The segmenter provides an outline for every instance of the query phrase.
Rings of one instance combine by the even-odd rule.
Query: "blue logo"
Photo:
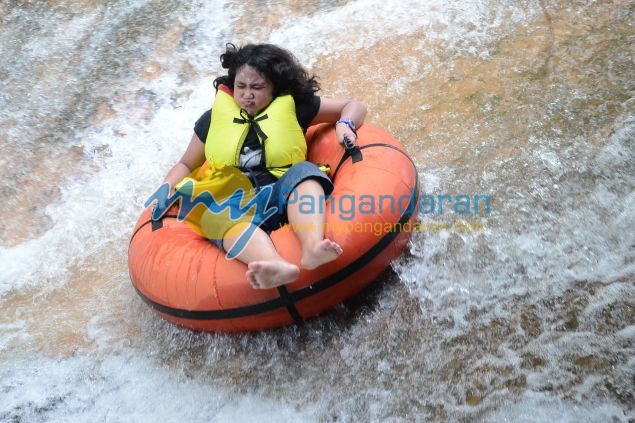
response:
[[[188,180],[170,196],[171,189],[170,184],[166,183],[159,187],[143,205],[147,207],[156,201],[156,206],[152,213],[152,220],[159,220],[173,204],[181,199],[177,220],[186,222],[198,233],[203,235],[209,239],[221,239],[238,233],[234,229],[233,233],[230,229],[242,223],[243,230],[238,239],[227,253],[227,258],[232,259],[241,253],[253,235],[257,227],[255,217],[261,222],[278,212],[277,206],[266,208],[272,191],[272,186],[265,186],[255,191],[238,188],[229,196],[222,201],[218,201],[210,191],[203,191],[196,194],[195,180]],[[224,225],[212,224],[202,228],[201,221],[206,216],[217,216],[224,215],[213,223],[224,221]],[[206,209],[197,213],[196,208],[201,205]],[[249,200],[243,205],[245,199]]]

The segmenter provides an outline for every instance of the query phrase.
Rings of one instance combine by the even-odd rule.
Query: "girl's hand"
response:
[[[355,131],[355,125],[352,120],[344,118],[338,120],[335,126],[337,137],[340,143],[344,145],[345,147],[350,148],[351,145],[354,145],[357,139],[357,135]]]

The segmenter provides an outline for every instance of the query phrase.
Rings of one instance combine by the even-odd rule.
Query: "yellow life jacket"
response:
[[[210,127],[206,140],[205,153],[207,161],[211,163],[222,163],[235,166],[240,164],[239,158],[241,149],[250,127],[254,125],[260,143],[264,146],[265,164],[268,171],[278,178],[284,174],[290,166],[306,159],[306,152],[307,148],[304,134],[297,120],[294,100],[291,95],[284,95],[276,98],[257,116],[250,118],[238,105],[227,87],[221,86],[217,91],[213,106]]]

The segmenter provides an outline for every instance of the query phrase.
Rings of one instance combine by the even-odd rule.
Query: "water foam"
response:
[[[237,394],[228,389],[202,384],[174,371],[135,354],[121,351],[116,355],[105,357],[79,357],[57,360],[46,357],[15,361],[11,366],[0,368],[2,407],[0,414],[1,421],[40,421],[55,422],[120,421],[139,422],[155,419],[166,422],[201,421],[217,422],[238,421],[293,422],[310,420],[311,410],[295,410],[272,399],[248,394]]]
[[[371,50],[374,44],[387,38],[419,33],[423,34],[432,42],[455,54],[476,55],[487,55],[486,44],[495,39],[497,32],[526,22],[537,13],[537,9],[510,8],[496,1],[425,1],[421,0],[408,2],[373,0],[349,2],[344,6],[323,11],[311,16],[301,17],[271,32],[269,41],[286,47],[295,52],[299,59],[308,66],[312,66],[319,57],[345,54],[346,50]]]
[[[608,184],[617,169],[627,179],[632,147],[633,120],[628,116],[616,123],[614,134],[595,161],[587,158],[579,168],[547,139],[536,139],[522,156],[501,164],[488,180],[503,198],[508,181],[518,179],[516,169],[528,162],[535,173],[527,178],[545,182],[532,185],[525,195],[543,197],[557,192],[553,181],[576,171],[599,176],[593,187],[595,201],[609,201],[616,212],[616,226],[603,224],[602,213],[590,214],[600,227],[590,234],[574,235],[575,222],[593,207],[563,219],[563,227],[553,224],[561,215],[543,214],[552,219],[544,231],[528,236],[528,223],[510,218],[523,203],[520,199],[503,210],[493,206],[492,229],[484,235],[417,235],[413,240],[414,260],[408,257],[394,267],[424,314],[401,313],[406,297],[385,298],[354,327],[342,324],[333,338],[316,336],[303,345],[292,332],[239,337],[199,337],[202,359],[191,358],[198,346],[183,341],[193,335],[153,319],[160,330],[141,318],[142,340],[133,340],[134,352],[114,340],[128,335],[115,332],[115,324],[104,323],[104,311],[88,323],[87,336],[94,339],[98,350],[94,355],[56,360],[44,357],[6,359],[1,370],[3,417],[53,421],[145,420],[153,415],[163,421],[217,419],[293,421],[338,418],[354,420],[360,416],[399,418],[400,410],[413,419],[441,410],[451,416],[482,414],[486,421],[584,420],[586,414],[597,420],[627,421],[620,407],[597,398],[608,389],[594,375],[575,388],[575,370],[568,359],[585,361],[585,353],[602,354],[606,345],[618,370],[611,386],[628,391],[624,382],[632,381],[633,360],[619,361],[619,357],[632,355],[633,326],[624,326],[615,334],[592,335],[591,317],[607,312],[606,306],[632,296],[632,290],[610,283],[633,274],[632,263],[621,262],[633,244],[620,227],[632,224],[632,194],[623,196]],[[185,148],[193,121],[210,103],[210,81],[186,80],[166,68],[154,82],[131,82],[132,93],[144,88],[158,107],[148,116],[131,119],[137,112],[125,102],[115,104],[118,115],[79,135],[98,171],[84,179],[73,179],[62,189],[62,197],[46,208],[56,224],[42,237],[0,251],[0,292],[31,285],[42,287],[63,283],[67,266],[91,254],[108,252],[111,244],[124,245],[143,202]],[[291,48],[308,65],[318,54],[338,54],[333,50],[364,48],[385,37],[389,30],[415,31],[428,24],[429,34],[455,53],[471,55],[501,24],[507,6],[492,2],[448,3],[417,3],[362,1],[302,19],[273,33],[270,39]],[[223,8],[204,9],[204,21],[187,21],[204,43],[176,58],[181,59],[192,53],[200,63],[218,63],[202,50],[231,34],[230,16],[217,13]],[[587,278],[603,282],[587,306],[581,303],[577,335],[560,329],[577,323],[544,301],[569,301],[570,297],[549,297],[569,291],[575,301],[576,283]],[[422,179],[432,192],[456,188],[446,181],[456,176],[451,168],[426,167]],[[237,394],[214,386],[207,377],[261,393],[271,378],[290,401],[243,393]],[[484,379],[489,398],[470,408],[463,401],[474,379]],[[496,323],[522,314],[529,317],[509,334],[498,334]],[[526,387],[519,396],[499,380],[511,372],[510,377],[526,377]],[[532,318],[543,332],[521,348],[517,343],[531,328]],[[606,255],[606,244],[597,242],[606,229],[611,236],[614,250]],[[352,28],[365,28],[352,38],[340,29],[350,21]],[[453,379],[451,366],[466,361],[460,379]],[[565,234],[563,246],[548,232],[556,229],[556,237]],[[501,337],[501,346],[493,348],[489,338]],[[576,403],[556,398],[574,393]],[[165,346],[161,361],[150,358]],[[525,370],[530,357],[541,363]],[[526,11],[515,7],[520,24]],[[572,267],[561,271],[559,264],[563,259]],[[6,326],[18,332],[21,321]],[[166,363],[185,361],[184,369]],[[118,268],[122,286],[128,281]],[[461,360],[481,353],[479,360]],[[579,406],[589,400],[593,407]]]
[[[152,81],[132,80],[127,83],[128,93],[123,99],[124,103],[114,103],[113,108],[118,112],[115,116],[74,134],[75,145],[84,151],[84,158],[96,172],[91,174],[88,167],[84,176],[68,179],[62,188],[60,198],[50,198],[45,211],[53,223],[51,228],[39,237],[28,240],[14,247],[0,247],[0,266],[4,269],[0,281],[0,293],[25,287],[57,288],[66,282],[66,271],[70,265],[92,254],[114,239],[125,239],[145,201],[186,147],[194,121],[202,111],[210,106],[213,95],[210,81],[203,79],[185,81],[176,73],[180,70],[175,67],[166,68],[160,77]],[[218,38],[229,29],[231,18],[217,12],[218,3],[202,9],[214,30],[201,36],[202,41]],[[150,116],[140,113],[130,101],[142,92],[151,92],[154,111]],[[92,20],[86,17],[75,28],[79,32],[88,30]],[[177,51],[171,59],[177,62],[189,58],[188,51]],[[204,62],[200,46],[196,45],[192,56]],[[82,36],[66,40],[71,45],[64,44],[69,50]],[[190,26],[199,25],[196,20]]]

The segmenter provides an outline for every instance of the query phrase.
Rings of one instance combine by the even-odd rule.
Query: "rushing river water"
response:
[[[360,421],[632,422],[635,418],[635,2],[631,0],[435,0],[281,1],[101,0],[60,1],[0,0],[0,164],[3,174],[0,237],[0,422]],[[369,105],[368,121],[387,129],[405,144],[417,163],[422,189],[429,195],[489,195],[492,210],[464,216],[451,210],[419,216],[426,225],[461,222],[462,231],[430,231],[414,234],[409,250],[364,295],[305,325],[256,334],[200,334],[171,326],[149,310],[132,289],[127,270],[127,242],[144,203],[183,151],[198,115],[212,103],[211,81],[220,71],[218,58],[226,42],[273,42],[293,51],[321,79],[323,95],[354,97]]]

